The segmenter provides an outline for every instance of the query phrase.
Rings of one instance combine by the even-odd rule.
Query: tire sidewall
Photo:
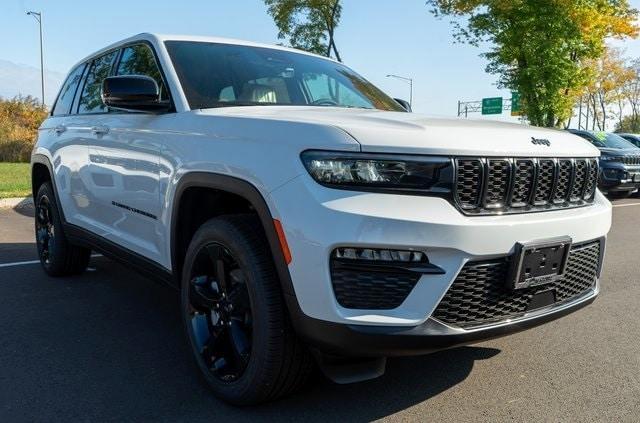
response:
[[[49,263],[44,262],[42,255],[42,246],[37,240],[37,228],[35,220],[34,225],[36,232],[36,242],[39,260],[45,271],[50,274],[57,272],[61,265],[63,250],[66,246],[64,240],[62,225],[58,212],[56,200],[51,186],[48,182],[41,185],[38,191],[35,206],[35,219],[37,219],[38,208],[45,197],[49,204],[49,211],[54,229],[53,248],[49,246]]]
[[[264,280],[264,273],[257,254],[244,239],[242,233],[230,223],[220,219],[213,219],[202,226],[195,234],[187,252],[184,263],[181,281],[181,313],[185,332],[195,360],[203,376],[218,396],[232,403],[240,404],[245,401],[239,400],[255,388],[255,383],[271,383],[274,376],[265,374],[266,368],[261,365],[267,358],[268,340],[270,336],[271,329],[267,323],[274,318],[268,315],[267,307],[264,302],[260,300],[266,294],[263,289],[265,284],[270,282]],[[249,362],[243,374],[234,382],[224,382],[214,376],[201,358],[199,353],[196,349],[187,312],[190,274],[193,265],[199,251],[210,242],[215,242],[228,249],[245,274],[252,315],[252,343]]]

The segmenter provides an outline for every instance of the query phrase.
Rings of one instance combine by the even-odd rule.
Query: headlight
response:
[[[622,161],[622,158],[617,156],[602,156],[601,155],[600,160],[605,161]]]
[[[370,191],[402,191],[407,193],[420,194],[429,193],[437,195],[443,195],[451,192],[454,178],[452,162],[450,158],[440,157],[347,153],[312,151],[302,152],[301,158],[307,170],[314,180],[323,185],[337,188]]]

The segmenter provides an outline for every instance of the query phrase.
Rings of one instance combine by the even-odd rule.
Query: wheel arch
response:
[[[227,193],[243,199],[249,204],[258,216],[269,245],[272,258],[279,277],[284,294],[295,295],[291,278],[274,224],[273,217],[265,199],[258,189],[248,181],[230,176],[207,172],[191,172],[182,176],[177,185],[173,198],[170,228],[170,244],[171,264],[175,279],[178,284],[181,277],[184,257],[179,244],[180,237],[178,232],[180,221],[184,217],[180,215],[181,205],[187,191],[194,188],[208,189]]]
[[[33,154],[31,157],[31,179],[33,200],[35,204],[38,189],[44,182],[50,182],[52,186],[55,199],[55,204],[62,221],[65,222],[64,212],[58,200],[58,192],[54,175],[53,166],[48,157],[42,154]]]

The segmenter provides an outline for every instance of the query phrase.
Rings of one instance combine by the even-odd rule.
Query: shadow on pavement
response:
[[[198,374],[183,336],[178,310],[178,293],[174,289],[154,283],[101,256],[92,260],[91,270],[79,277],[55,279],[46,277],[38,265],[0,269],[0,296],[9,307],[0,307],[0,399],[0,420],[127,420],[200,421],[216,419],[253,420],[347,420],[364,421],[384,417],[424,401],[458,384],[468,376],[476,361],[491,358],[500,352],[495,348],[465,347],[425,356],[389,360],[385,377],[373,381],[350,385],[336,385],[318,377],[302,392],[274,403],[252,408],[233,408],[213,398]]]
[[[28,217],[34,217],[35,212],[35,208],[30,198],[29,201],[25,201],[19,204],[13,208],[14,211],[19,214]]]

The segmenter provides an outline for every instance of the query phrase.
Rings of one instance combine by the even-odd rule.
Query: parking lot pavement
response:
[[[32,230],[32,209],[0,212],[0,421],[46,421],[97,420],[140,421],[279,420],[366,421],[375,419],[476,421],[481,420],[610,421],[637,421],[640,415],[640,320],[637,313],[640,296],[639,248],[640,228],[640,199],[615,201],[614,225],[609,238],[601,295],[594,304],[563,319],[509,337],[425,356],[389,360],[386,376],[369,382],[339,387],[318,377],[305,391],[276,403],[254,408],[234,408],[217,401],[208,392],[193,366],[179,323],[177,291],[148,280],[103,257],[93,258],[90,271],[77,278],[48,279],[37,264],[10,264],[36,259]]]

